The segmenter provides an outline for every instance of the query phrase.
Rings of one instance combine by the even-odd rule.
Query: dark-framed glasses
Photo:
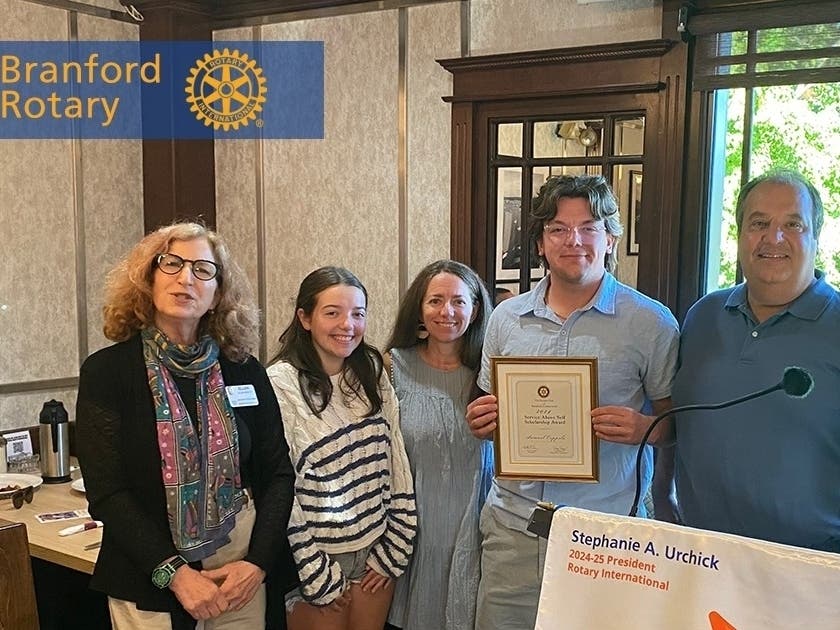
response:
[[[219,273],[221,266],[214,262],[200,259],[196,260],[183,259],[182,257],[171,253],[164,253],[158,255],[155,259],[155,265],[164,273],[168,275],[176,275],[180,273],[185,264],[189,263],[191,271],[194,277],[203,281],[209,281],[215,278]]]
[[[33,499],[34,489],[31,485],[26,487],[18,489],[14,491],[5,498],[10,498],[15,509],[19,509],[23,506],[24,502],[31,503]]]

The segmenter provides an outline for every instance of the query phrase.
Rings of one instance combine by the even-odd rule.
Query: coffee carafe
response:
[[[68,414],[61,401],[51,400],[44,404],[39,416],[40,452],[42,476],[45,483],[62,483],[70,481],[69,441],[69,433]]]

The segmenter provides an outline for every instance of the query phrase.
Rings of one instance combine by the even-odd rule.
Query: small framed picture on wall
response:
[[[629,170],[628,221],[627,248],[627,254],[632,256],[639,255],[639,231],[641,211],[643,175],[642,171]]]

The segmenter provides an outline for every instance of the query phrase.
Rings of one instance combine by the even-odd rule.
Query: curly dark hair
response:
[[[529,216],[528,233],[533,256],[540,261],[547,270],[549,266],[547,260],[539,254],[537,243],[542,238],[545,225],[555,217],[558,203],[561,198],[581,198],[588,201],[593,219],[603,220],[608,234],[612,235],[617,243],[623,232],[617,201],[611,187],[602,175],[563,175],[550,178],[544,183],[533,202]],[[617,265],[617,255],[618,247],[614,246],[611,251],[605,254],[604,265],[607,271],[613,272]]]

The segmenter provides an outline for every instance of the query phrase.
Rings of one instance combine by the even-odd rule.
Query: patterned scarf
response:
[[[224,390],[224,384],[218,359],[219,347],[209,335],[190,346],[176,345],[156,328],[146,328],[142,332],[144,358],[155,408],[158,442],[169,523],[175,547],[186,560],[192,562],[207,558],[229,541],[228,533],[233,529],[236,515],[245,501],[240,479],[238,436],[233,412]],[[193,377],[196,381],[196,427],[192,422],[172,375],[182,377]]]

